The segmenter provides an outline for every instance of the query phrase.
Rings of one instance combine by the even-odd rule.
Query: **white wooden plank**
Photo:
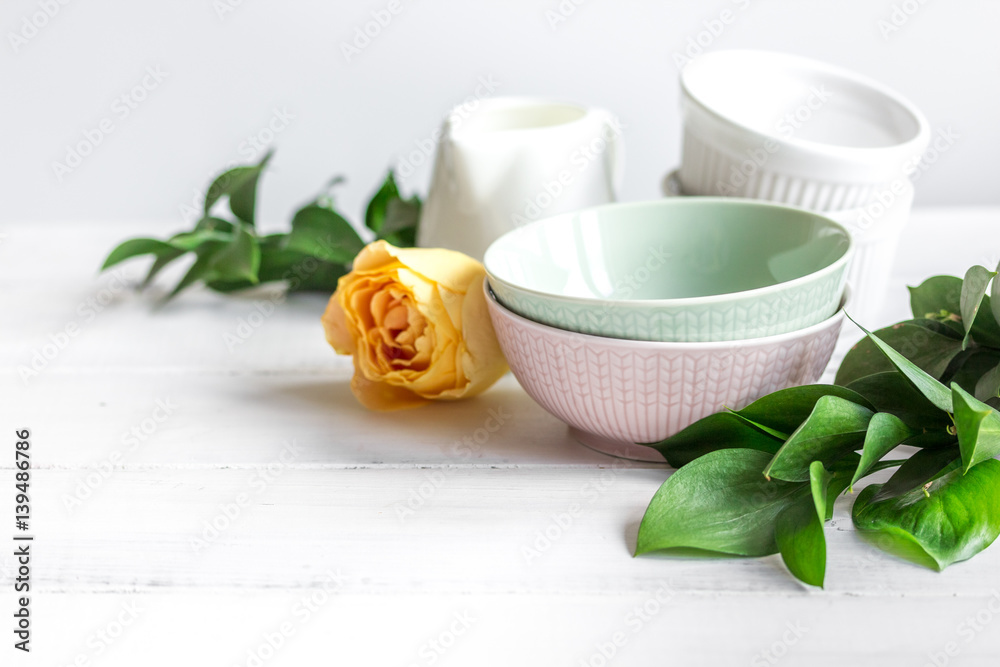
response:
[[[349,370],[324,374],[281,373],[249,376],[179,373],[111,371],[104,373],[61,373],[41,376],[25,388],[14,378],[0,384],[0,402],[18,406],[14,427],[32,426],[37,444],[35,467],[77,467],[86,470],[126,466],[234,466],[267,464],[275,460],[286,443],[294,440],[300,449],[296,466],[355,467],[369,465],[479,466],[584,465],[610,465],[613,459],[581,446],[569,436],[567,427],[533,402],[510,375],[481,397],[453,404],[434,404],[415,410],[378,414],[361,407],[349,390]],[[0,455],[0,468],[13,466],[13,461]]]
[[[651,665],[807,665],[814,667],[857,665],[900,667],[943,664],[994,666],[1000,649],[996,603],[988,595],[958,599],[946,608],[936,598],[850,598],[817,594],[783,598],[759,594],[724,597],[691,595],[655,588],[642,592],[600,595],[354,595],[335,592],[324,599],[321,589],[286,592],[182,592],[146,594],[44,594],[36,596],[33,652],[27,656],[3,647],[5,666],[68,667],[78,659],[102,667],[174,667],[179,664],[286,667],[323,664],[424,666],[601,665],[644,667]],[[0,597],[5,610],[9,595]]]
[[[36,641],[37,653],[16,664],[68,665],[75,656],[98,657],[99,665],[177,665],[197,653],[201,664],[248,665],[253,654],[267,656],[266,665],[327,664],[331,659],[356,664],[442,665],[665,664],[921,665],[953,643],[958,665],[987,665],[997,655],[999,635],[988,624],[974,633],[963,619],[989,609],[988,598],[962,600],[961,614],[943,615],[927,600],[880,600],[880,623],[871,623],[869,600],[765,599],[755,596],[720,601],[677,594],[656,608],[652,591],[642,594],[576,597],[572,602],[558,596],[333,596],[306,617],[301,594],[86,596],[44,596],[38,601],[38,631],[58,631],[59,643],[42,634]],[[124,609],[139,611],[136,621],[108,646],[97,633],[113,625]],[[621,645],[607,664],[598,659],[617,632]],[[282,627],[291,633],[274,654],[266,650],[268,636],[277,644]],[[641,616],[635,611],[647,604],[657,612]]]
[[[506,593],[511,592],[608,593],[644,590],[666,578],[678,591],[704,593],[767,593],[796,597],[806,590],[786,573],[778,559],[631,558],[637,527],[650,498],[668,474],[662,470],[513,469],[507,468],[297,470],[278,463],[262,470],[125,470],[113,473],[84,503],[67,507],[65,499],[78,483],[77,471],[35,471],[33,531],[38,535],[34,582],[43,590],[73,592],[91,590],[130,591],[168,587],[223,588],[292,588],[314,586],[327,568],[341,568],[357,576],[343,590],[350,593]],[[862,540],[853,530],[843,498],[834,521],[828,527],[829,559],[826,596],[976,596],[1000,585],[1000,550],[994,549],[939,574],[887,556]],[[10,561],[0,561],[6,567],[0,589],[10,584]],[[0,485],[10,485],[13,471],[1,472]]]

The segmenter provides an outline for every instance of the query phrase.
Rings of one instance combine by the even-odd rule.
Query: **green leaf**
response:
[[[901,323],[909,323],[961,342],[964,337],[963,331],[957,330],[956,327],[962,328],[961,322],[950,321],[942,321],[924,318],[922,319],[912,319]]]
[[[261,248],[261,263],[258,273],[261,282],[272,282],[289,280],[306,272],[308,268],[318,264],[322,261],[298,251],[287,248],[287,234],[276,234],[262,238],[260,242]]]
[[[834,385],[814,384],[780,390],[767,395],[755,401],[744,408],[734,412],[739,416],[781,434],[784,440],[806,420],[813,411],[818,400],[825,396],[834,396],[874,409],[867,399],[852,390]]]
[[[863,396],[872,404],[878,412],[886,412],[894,415],[910,426],[918,429],[943,427],[952,424],[948,414],[933,404],[898,370],[893,370],[866,376],[851,383],[846,387]]]
[[[106,270],[125,260],[138,256],[150,254],[160,257],[174,253],[177,249],[168,242],[150,238],[135,238],[124,241],[113,250],[104,261],[100,271]]]
[[[742,448],[756,450],[772,454],[780,448],[782,441],[771,436],[730,412],[720,412],[704,418],[687,427],[676,434],[660,442],[647,445],[658,450],[672,467],[680,468],[708,453],[722,449]]]
[[[196,229],[193,231],[180,233],[170,237],[169,242],[171,246],[187,251],[195,250],[203,244],[216,242],[227,243],[232,240],[232,234],[227,232],[223,232],[212,229]]]
[[[802,498],[794,505],[787,508],[778,516],[775,529],[776,544],[787,568],[796,578],[810,585],[822,587],[824,582],[826,562],[826,545],[822,522],[817,516],[811,498]]]
[[[255,205],[257,184],[260,176],[265,168],[272,155],[272,151],[268,151],[257,165],[237,167],[223,173],[214,180],[207,191],[204,206],[204,215],[208,217],[214,204],[224,196],[228,196],[230,209],[235,216],[244,222],[252,226],[255,221]]]
[[[226,247],[227,243],[222,241],[210,241],[200,245],[195,249],[196,259],[187,272],[171,292],[167,295],[166,300],[170,300],[179,293],[199,280],[210,281],[214,279],[211,269],[211,265],[215,255]]]
[[[818,400],[811,414],[792,434],[764,469],[764,475],[769,478],[775,478],[787,481],[805,481],[809,479],[809,467],[812,461],[829,462],[861,446],[869,423],[874,413],[866,407],[836,396],[824,396]]]
[[[971,337],[977,344],[994,348],[1000,348],[1000,328],[993,314],[992,297],[986,296],[984,297],[971,331]]]
[[[156,259],[150,268],[140,288],[146,288],[160,271],[175,260],[184,255],[187,251],[176,248],[168,252],[158,255]]]
[[[288,288],[290,292],[319,292],[330,296],[337,288],[339,279],[348,272],[348,268],[342,265],[322,262],[315,272],[311,272],[302,277],[299,283],[291,282]]]
[[[233,223],[223,219],[211,216],[207,216],[199,220],[195,227],[195,231],[215,231],[225,233],[232,233],[234,228]]]
[[[259,281],[257,275],[260,262],[261,252],[256,237],[241,225],[236,231],[231,240],[214,255],[211,265],[212,276],[210,280],[233,281],[245,280],[255,284]]]
[[[257,269],[257,279],[262,283],[276,282],[287,279],[296,268],[296,262],[304,261],[308,256],[296,251],[286,249],[285,244],[288,239],[288,234],[270,234],[258,238],[258,244],[260,248],[260,265]],[[319,261],[313,258],[313,262]]]
[[[940,378],[947,368],[952,359],[962,351],[962,341],[916,323],[906,322],[881,329],[874,334],[914,364],[935,378]],[[893,363],[880,352],[878,346],[870,339],[861,339],[846,355],[837,373],[835,381],[838,385],[847,385],[859,379],[872,374],[893,370]]]
[[[399,247],[410,247],[415,245],[416,237],[422,205],[419,199],[415,197],[408,200],[398,199],[390,201],[385,222],[379,234],[379,238],[385,239],[390,243]]]
[[[963,350],[967,347],[972,331],[975,322],[988,287],[996,273],[976,264],[966,272],[961,293],[960,302],[962,321],[965,328],[965,334],[962,344]]]
[[[708,453],[673,473],[655,494],[641,522],[637,540],[636,555],[664,549],[689,548],[745,556],[761,556],[776,553],[775,526],[777,518],[784,510],[810,495],[809,484],[765,480],[760,474],[770,457],[768,453],[747,449],[726,449]]]
[[[139,250],[145,250],[135,254],[145,254],[152,252],[156,257],[141,286],[146,288],[163,268],[190,251],[196,251],[199,247],[208,244],[214,247],[221,243],[228,243],[232,238],[231,234],[219,231],[212,225],[201,223],[208,219],[204,219],[198,225],[194,231],[177,234],[166,241],[161,241],[153,239],[136,239],[132,241],[143,241],[142,245],[128,241],[124,243],[109,256],[104,268],[111,266],[107,262],[114,259],[115,263],[122,260],[126,251],[131,252]],[[231,229],[231,224],[224,221],[218,221],[227,224]],[[125,248],[128,243],[129,247]]]
[[[1000,461],[988,460],[974,467],[965,475],[955,470],[933,481],[927,489],[916,489],[898,497],[876,502],[872,500],[880,489],[878,485],[868,486],[859,496],[852,511],[855,525],[860,532],[880,535],[879,545],[889,552],[940,571],[952,563],[968,559],[987,548],[1000,533]]]
[[[383,239],[394,245],[405,247],[414,246],[421,209],[421,202],[419,198],[402,199],[395,180],[394,173],[390,170],[380,188],[372,198],[366,208],[365,219],[366,226],[375,232],[378,239]]]
[[[168,300],[199,280],[219,291],[230,291],[258,283],[257,272],[260,261],[260,250],[256,237],[241,225],[226,241],[210,240],[201,243],[194,249],[197,259],[179,283],[168,296]]]
[[[952,383],[955,425],[963,463],[963,469],[966,473],[977,464],[1000,454],[1000,413],[988,405],[964,391],[959,385]]]
[[[400,195],[394,176],[394,172],[390,170],[386,176],[380,188],[371,198],[365,211],[365,225],[377,234],[381,231],[387,216],[389,202],[399,199]]]
[[[828,514],[829,492],[832,481],[834,477],[823,465],[821,461],[814,461],[810,466],[810,488],[813,502],[817,518],[821,521],[825,521]]]
[[[991,290],[990,305],[990,309],[995,323],[1000,323],[1000,281],[994,280]],[[1000,274],[1000,265],[998,265],[997,270]]]
[[[258,274],[261,282],[286,281],[290,292],[305,291],[319,291],[330,293],[335,291],[340,277],[347,273],[347,268],[344,264],[327,262],[286,247],[287,235],[275,234],[261,239],[261,262]]]
[[[256,283],[243,279],[245,280],[237,280],[229,281],[217,280],[206,282],[205,285],[212,290],[224,294],[228,294],[252,288],[258,285],[259,281]]]
[[[919,287],[909,287],[911,298],[911,309],[914,318],[919,319],[923,318],[938,320],[952,328],[960,335],[964,335],[964,328],[961,321],[961,306],[962,280],[953,276],[936,276],[925,280]]]
[[[365,245],[351,225],[341,216],[333,210],[310,203],[295,213],[292,222],[292,230],[287,239],[286,248],[332,263],[349,264]]]
[[[947,384],[954,382],[970,393],[976,394],[978,385],[984,376],[1000,363],[1000,350],[979,345],[973,345],[956,358],[948,372],[940,379],[942,383]]]
[[[1000,396],[1000,363],[981,376],[975,386],[974,390],[976,398],[982,401],[995,397]]]
[[[778,516],[775,529],[776,543],[786,566],[792,574],[805,583],[822,588],[824,582],[826,561],[826,543],[822,527],[827,515],[827,490],[832,477],[818,460],[810,464],[810,482],[811,496],[802,498],[795,504],[787,508]]]
[[[886,483],[882,485],[880,490],[874,500],[878,501],[902,495],[920,487],[946,472],[958,468],[960,454],[956,446],[943,447],[922,449],[903,462]]]
[[[903,444],[909,447],[922,448],[938,448],[946,446],[953,446],[957,449],[957,435],[955,434],[953,425],[949,424],[949,426],[935,429],[936,430],[927,430],[912,437],[907,440]]]
[[[735,411],[729,411],[733,416],[750,426],[765,433],[775,439],[783,443],[788,438],[788,434],[750,420]]]
[[[868,473],[871,468],[886,455],[904,441],[916,433],[897,417],[889,413],[879,412],[874,415],[869,423],[864,442],[861,460],[850,482],[852,490],[854,484]]]
[[[852,472],[857,468],[857,458],[852,458],[853,455],[848,455],[834,464],[835,468],[845,463],[849,463],[853,466],[848,470],[842,471],[835,471],[831,479],[827,490],[826,499],[826,513],[825,520],[832,520],[836,499],[850,487]],[[880,463],[875,466],[875,469],[884,464]],[[853,457],[858,457],[854,453]]]
[[[943,385],[879,338],[860,325],[857,325],[876,345],[902,374],[906,376],[914,386],[920,392],[937,407],[950,413],[952,409],[951,400],[951,392]]]

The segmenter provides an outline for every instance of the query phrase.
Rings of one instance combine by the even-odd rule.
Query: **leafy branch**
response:
[[[1000,448],[1000,282],[995,271],[976,266],[963,279],[939,275],[910,290],[913,319],[870,333],[846,355],[833,385],[812,385],[781,390],[762,398],[740,410],[717,413],[652,446],[679,470],[666,480],[651,501],[639,528],[636,555],[662,550],[695,549],[722,554],[760,556],[780,553],[791,574],[807,584],[824,585],[827,549],[822,525],[831,518],[835,499],[875,472],[896,469],[884,484],[872,484],[859,493],[852,508],[853,523],[860,532],[876,536],[879,548],[936,570],[971,557],[988,547],[1000,534]],[[900,445],[916,449],[907,459],[887,459]]]
[[[191,231],[176,234],[166,239],[136,238],[124,241],[109,254],[102,267],[102,271],[134,257],[151,255],[154,260],[141,287],[147,287],[165,267],[189,253],[194,256],[194,262],[168,295],[167,300],[198,282],[219,293],[235,292],[265,283],[283,282],[290,291],[334,292],[339,278],[350,270],[351,262],[365,244],[356,230],[337,209],[329,191],[343,179],[332,180],[326,191],[296,211],[292,217],[290,232],[264,235],[258,233],[255,220],[258,183],[272,156],[269,151],[258,164],[232,168],[214,179],[207,191],[202,216]],[[365,226],[377,237],[398,246],[414,246],[421,208],[419,197],[402,198],[391,169],[366,207]],[[230,214],[215,215],[224,199]]]

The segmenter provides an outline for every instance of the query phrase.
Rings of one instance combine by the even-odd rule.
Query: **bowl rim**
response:
[[[596,343],[650,350],[673,351],[710,351],[714,350],[764,346],[772,344],[778,344],[805,338],[836,325],[848,317],[847,309],[853,296],[850,284],[846,284],[837,310],[832,316],[808,327],[770,336],[722,341],[650,341],[619,338],[584,333],[563,329],[532,320],[516,313],[503,305],[492,291],[488,280],[483,280],[483,289],[490,308],[499,311],[503,316],[516,322],[521,326],[535,329],[547,334],[563,335],[579,339],[581,344],[585,344],[589,341]]]
[[[926,117],[915,104],[892,88],[875,79],[846,68],[799,55],[762,49],[724,49],[699,55],[686,64],[680,75],[682,98],[688,100],[715,119],[750,134],[759,140],[772,141],[780,145],[790,146],[804,151],[847,159],[899,152],[905,154],[929,141],[931,134],[930,124]],[[748,57],[768,59],[774,62],[793,64],[829,76],[836,77],[867,89],[892,102],[909,115],[916,125],[916,131],[913,136],[904,141],[878,147],[850,146],[783,136],[772,132],[763,132],[718,111],[692,92],[688,80],[692,75],[690,66],[703,59],[742,58]],[[913,154],[914,159],[920,156]]]
[[[619,202],[581,209],[539,219],[505,233],[491,243],[484,254],[483,264],[488,277],[511,290],[542,299],[595,307],[620,307],[624,305],[639,309],[656,308],[661,309],[706,306],[747,301],[790,290],[811,282],[820,280],[846,268],[854,256],[856,243],[848,228],[821,212],[776,202],[747,198],[710,196],[686,197],[679,196],[633,202]],[[590,212],[661,206],[666,207],[698,207],[706,204],[720,204],[724,206],[744,206],[785,210],[819,219],[843,234],[847,242],[847,247],[841,256],[826,266],[800,277],[762,287],[726,293],[695,297],[679,297],[663,299],[617,299],[571,296],[542,291],[514,283],[497,275],[490,265],[490,258],[501,241],[532,227],[541,227],[554,221]]]

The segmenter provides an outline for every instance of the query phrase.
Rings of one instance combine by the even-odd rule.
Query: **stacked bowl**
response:
[[[631,458],[663,461],[656,451],[639,443],[659,442],[697,420],[727,407],[737,409],[770,392],[818,380],[832,355],[844,317],[847,271],[853,252],[851,233],[841,224],[821,214],[779,204],[735,198],[681,197],[649,202],[607,205],[536,221],[505,234],[488,248],[484,260],[489,282],[484,287],[494,327],[503,352],[520,384],[543,407],[569,425],[577,439],[594,449]]]
[[[925,116],[904,98],[878,82],[840,68],[796,56],[761,51],[735,50],[711,52],[692,60],[682,72],[683,149],[681,167],[665,179],[663,188],[666,195],[739,197],[778,202],[825,213],[850,229],[858,249],[849,275],[854,294],[853,313],[864,320],[878,318],[893,257],[913,199],[913,187],[908,176],[915,172],[931,136]]]

